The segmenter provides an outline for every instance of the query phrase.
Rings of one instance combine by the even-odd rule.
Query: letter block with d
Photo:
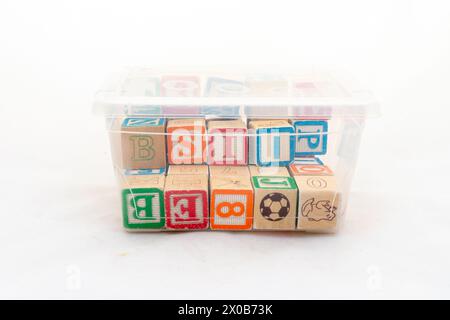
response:
[[[163,194],[165,175],[154,174],[150,175],[144,175],[122,176],[122,203],[123,223],[125,228],[130,231],[135,230],[162,229],[165,224],[165,211],[163,198]]]
[[[199,230],[208,228],[208,176],[203,174],[187,175],[169,175],[166,177],[166,182],[164,195],[167,219],[166,224],[167,229],[172,229],[176,230],[183,229],[193,229]]]
[[[161,118],[129,117],[124,119],[121,126],[122,156],[122,169],[154,169],[166,167],[165,135],[164,137],[165,124],[165,120]]]

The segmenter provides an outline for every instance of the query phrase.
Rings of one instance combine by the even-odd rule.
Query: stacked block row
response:
[[[242,119],[228,120],[214,120],[206,121],[202,118],[194,119],[173,119],[167,121],[161,118],[130,117],[116,121],[114,130],[120,132],[121,153],[120,167],[126,169],[156,169],[165,167],[167,163],[172,165],[189,164],[232,165],[241,165],[254,164],[258,166],[288,166],[298,157],[321,155],[327,153],[327,142],[328,122],[324,120],[249,120],[247,125]]]
[[[164,173],[150,173],[144,170],[132,170],[123,176],[122,195],[124,226],[130,230],[224,230],[298,230],[318,232],[334,231],[337,226],[340,197],[335,178],[331,169],[322,164],[299,163],[289,165],[289,170],[284,167],[179,165],[170,165],[166,177]]]

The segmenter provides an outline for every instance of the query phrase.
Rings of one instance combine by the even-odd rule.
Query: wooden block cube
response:
[[[291,122],[294,127],[296,136],[295,137],[295,157],[301,157],[313,155],[322,155],[326,154],[327,150],[328,124],[327,120],[292,120]]]
[[[133,75],[126,78],[123,82],[121,88],[120,95],[124,96],[145,97],[153,97],[159,95],[159,79],[151,77],[144,75]]]
[[[327,176],[334,175],[332,171],[329,167],[325,165],[305,164],[291,164],[289,167],[290,173],[294,176],[300,176],[305,175],[316,176],[329,175]]]
[[[178,76],[163,76],[161,80],[161,96],[166,97],[172,97],[176,98],[183,97],[196,97],[200,96],[201,90],[201,86],[200,79],[195,76]],[[180,116],[186,116],[186,117],[198,115],[200,112],[200,108],[197,106],[189,106],[185,105],[181,106],[175,105],[164,105],[162,109],[163,113],[167,116],[175,115]]]
[[[259,166],[288,166],[294,159],[295,144],[294,129],[286,120],[254,120],[249,122],[249,163],[258,165]]]
[[[206,165],[169,165],[168,171],[168,175],[191,175],[191,174],[195,175],[197,174],[208,175],[208,166]]]
[[[299,189],[299,208],[297,228],[304,231],[321,232],[332,232],[336,229],[341,202],[341,195],[337,188],[335,176],[296,176],[294,177]]]
[[[165,179],[164,175],[155,174],[153,175],[146,175],[122,176],[121,184],[122,188],[122,203],[123,225],[128,230],[137,230],[162,229],[165,224],[165,217],[164,196],[163,192]]]
[[[298,195],[296,183],[292,177],[282,176],[253,176],[252,181],[254,189],[254,218],[253,229],[260,229],[285,230],[293,230],[296,226],[297,200]]]
[[[285,78],[278,76],[270,76],[263,75],[261,76],[254,76],[246,78],[246,85],[249,89],[249,93],[251,96],[266,97],[283,96],[287,95],[289,87],[288,82]]]
[[[210,176],[211,177],[250,177],[248,166],[209,166]]]
[[[308,156],[304,157],[295,157],[294,160],[293,164],[299,164],[303,165],[305,164],[320,165],[324,165],[323,161],[319,158],[314,156]]]
[[[211,198],[210,215],[211,219],[210,226],[212,230],[248,230],[252,228],[253,216],[253,190],[249,175],[245,176],[226,176],[211,176],[210,181]]]
[[[205,95],[211,97],[237,97],[242,96],[248,93],[249,89],[242,81],[235,80],[216,77],[209,77],[206,82]]]
[[[166,227],[173,230],[188,229],[208,229],[208,176],[201,174],[191,175],[167,175],[164,196],[166,212]]]
[[[212,120],[208,122],[208,164],[213,165],[246,165],[248,160],[248,155],[247,128],[243,121],[239,120]]]
[[[164,132],[165,128],[165,120],[161,118],[131,117],[126,117],[121,124],[122,167],[125,169],[158,169],[166,166],[166,149]]]
[[[206,127],[204,119],[178,119],[174,120],[169,120],[167,126],[167,132],[168,160],[169,164],[202,164],[206,162]]]
[[[251,176],[285,176],[289,177],[290,175],[288,169],[285,167],[260,167],[253,165],[249,165],[249,169]]]

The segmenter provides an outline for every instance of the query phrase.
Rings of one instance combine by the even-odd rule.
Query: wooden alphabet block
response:
[[[145,97],[151,97],[159,95],[159,79],[151,77],[144,75],[134,75],[125,79],[122,84],[120,95],[124,96]]]
[[[249,122],[249,163],[258,165],[259,166],[288,166],[294,159],[295,144],[294,129],[286,120],[253,120]]]
[[[309,156],[305,157],[295,157],[294,160],[293,164],[298,164],[303,165],[307,164],[318,165],[324,165],[323,161],[319,158],[314,156]]]
[[[226,176],[211,176],[210,180],[211,200],[210,212],[211,222],[210,226],[212,230],[248,230],[252,228],[253,218],[253,190],[249,175],[245,176]]]
[[[325,165],[305,164],[291,164],[289,167],[290,172],[292,176],[303,176],[301,175],[320,176],[327,175],[329,176],[334,175],[332,171],[329,167]]]
[[[169,164],[202,164],[206,162],[206,127],[204,119],[177,119],[168,121],[167,130],[168,160]]]
[[[243,121],[239,120],[212,120],[208,122],[208,164],[213,165],[246,165],[248,160],[247,154],[248,156],[247,128]]]
[[[288,91],[288,82],[285,78],[278,76],[264,75],[259,76],[253,76],[246,79],[246,84],[249,89],[249,93],[251,96],[266,97],[283,96],[287,95]]]
[[[244,95],[248,93],[249,89],[242,81],[235,80],[215,77],[210,77],[207,79],[206,86],[205,95],[211,97],[239,97]]]
[[[128,230],[137,230],[162,229],[165,224],[164,187],[165,175],[152,174],[154,175],[144,175],[122,176],[121,184],[122,188],[122,203],[123,225]]]
[[[253,229],[260,229],[285,230],[293,230],[296,226],[297,200],[298,195],[296,183],[292,177],[282,176],[253,176],[252,181],[254,189],[254,218]]]
[[[248,166],[209,166],[210,176],[211,177],[250,177]]]
[[[179,230],[180,229],[208,229],[208,176],[201,174],[191,175],[167,175],[164,194],[166,213],[166,227],[169,229]]]
[[[208,166],[206,165],[169,165],[168,171],[168,175],[195,175],[197,174],[208,175]]]
[[[171,97],[175,98],[184,97],[196,97],[200,96],[201,92],[201,87],[199,78],[195,76],[163,76],[161,80],[161,96],[166,97]],[[200,108],[197,106],[190,106],[182,105],[184,106],[172,105],[164,105],[162,109],[164,114],[167,116],[175,115],[179,116],[180,115],[188,117],[198,115],[200,112]]]
[[[165,120],[162,118],[128,117],[123,120],[121,127],[122,164],[123,169],[158,169],[166,166],[166,149],[164,132],[165,128]]]
[[[327,120],[292,120],[291,122],[294,127],[295,131],[295,157],[301,157],[313,155],[322,155],[326,154],[327,150],[328,124]]]
[[[289,177],[290,175],[286,167],[260,167],[253,165],[252,164],[249,168],[251,176],[284,176]]]
[[[299,208],[297,228],[304,231],[321,232],[332,232],[336,229],[341,202],[341,195],[337,188],[335,176],[296,176],[294,177],[299,189]]]

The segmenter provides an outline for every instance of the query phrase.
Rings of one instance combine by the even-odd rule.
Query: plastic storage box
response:
[[[123,226],[130,231],[205,230],[283,230],[315,232],[335,232],[343,221],[365,119],[378,114],[378,106],[369,92],[361,90],[345,77],[338,77],[334,74],[304,70],[273,73],[229,70],[215,71],[200,69],[186,69],[130,68],[113,78],[95,97],[94,111],[104,116],[110,139],[114,169],[117,176],[122,206]]]

